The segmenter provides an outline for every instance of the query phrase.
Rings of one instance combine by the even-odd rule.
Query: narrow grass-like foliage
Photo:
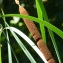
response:
[[[39,23],[39,24],[42,23],[43,25],[46,26],[48,29],[51,29],[49,30],[49,33],[52,33],[50,35],[53,42],[54,47],[59,61],[61,63],[61,60],[60,57],[56,43],[55,41],[54,35],[52,34],[53,32],[52,31],[53,31],[63,39],[63,32],[61,30],[56,27],[48,22],[46,22],[45,20],[44,21],[38,18],[36,18],[31,16],[21,15],[20,14],[7,14],[7,15],[4,15],[4,17],[12,17],[12,16],[15,16],[16,17],[26,18],[36,22]],[[1,16],[0,16],[1,17]],[[52,31],[51,30],[52,30]]]
[[[36,2],[36,6],[37,10],[38,18],[43,20],[43,17],[42,12],[37,0],[35,0]],[[42,36],[42,38],[46,44],[46,38],[44,25],[41,23],[40,24],[40,28]]]
[[[18,14],[6,14],[2,16],[7,17],[14,17],[15,16],[16,17],[25,18],[36,22],[40,24],[41,23],[49,29],[53,31],[54,32],[63,39],[63,31],[62,31],[53,25],[48,22],[47,23],[44,19],[44,21],[38,18],[34,17],[21,14],[22,15]],[[2,17],[1,15],[0,17]]]
[[[3,28],[1,24],[0,25],[0,63],[2,63],[1,51],[2,46],[1,42],[1,38],[2,30]]]
[[[9,61],[8,59],[9,63],[13,62],[12,59],[11,55],[12,57],[11,50],[15,58],[17,63],[19,63],[18,58],[17,58],[15,53],[11,45],[10,44],[9,38],[8,40],[9,36],[8,37],[8,39],[5,33],[4,34],[4,30],[3,33],[6,39],[7,39],[8,51],[8,57]],[[8,32],[7,31],[7,33],[8,33]]]
[[[30,40],[24,33],[13,27],[8,28],[10,27],[6,27],[9,29],[11,28],[11,30],[12,30],[22,37],[29,45],[33,48],[40,57],[45,63],[47,63],[47,62],[44,56],[38,48],[33,42],[33,41]],[[14,34],[14,36],[15,36],[15,35]],[[33,62],[32,61],[32,63],[33,63]]]
[[[6,33],[5,31],[7,38],[6,36],[8,43],[7,41],[8,47],[8,53],[9,63],[12,63],[12,50],[14,55],[14,56],[17,62],[18,63],[19,63],[19,62],[15,54],[14,53],[14,52],[10,45],[10,41],[7,30],[8,28],[14,37],[16,41],[19,45],[20,47],[24,52],[30,61],[32,63],[36,63],[36,62],[25,46],[21,41],[16,34],[16,33],[20,36],[26,41],[27,41],[27,42],[36,52],[41,58],[45,63],[47,63],[47,61],[36,45],[32,42],[34,41],[32,41],[23,33],[17,29],[13,27],[10,27],[7,23],[5,19],[5,17],[16,17],[25,18],[33,21],[39,23],[42,36],[43,39],[45,43],[47,43],[46,39],[45,28],[46,26],[48,30],[50,36],[55,50],[59,63],[62,63],[61,60],[58,49],[56,43],[53,32],[54,32],[63,39],[63,31],[62,31],[50,23],[49,24],[49,20],[45,9],[43,4],[42,0],[35,0],[37,9],[38,18],[34,17],[21,14],[4,14],[3,10],[2,13],[2,15],[0,15],[0,18],[3,18],[5,25],[5,27],[4,31],[6,28]],[[1,44],[0,46],[0,63],[2,63],[2,61],[1,58],[2,60],[1,55]],[[1,40],[1,36],[0,38]],[[24,38],[25,36],[25,40]],[[29,42],[30,42],[30,43],[29,44]]]
[[[14,37],[17,42],[24,52],[28,58],[29,58],[30,62],[35,63],[36,63],[36,62],[32,56],[27,49],[23,44],[16,34],[10,29],[10,30]],[[12,63],[12,55],[11,57],[12,53],[11,55],[10,43],[6,43],[8,44],[8,53],[9,63]],[[2,17],[4,21],[6,27],[7,25],[9,28],[9,26],[6,21],[5,17]],[[6,31],[7,37],[7,41],[10,42],[9,39],[7,29]],[[2,10],[2,15],[4,15],[4,12]],[[16,57],[16,56],[15,55],[15,57]],[[17,62],[18,62],[18,61],[17,60]]]
[[[7,41],[8,49],[8,62],[11,63],[12,63],[12,59],[11,48],[9,42],[10,42],[9,39],[8,33],[6,29],[5,34],[6,32],[6,36],[8,43]],[[6,28],[7,24],[6,26],[6,21],[5,17],[2,17]],[[4,14],[4,12],[1,8],[2,14],[3,16]]]
[[[2,63],[1,51],[1,47],[2,47],[0,43],[0,63]]]
[[[7,40],[8,40],[7,45],[8,45],[8,58],[9,58],[9,63],[12,63],[12,54],[11,54],[11,48],[9,43],[11,42],[9,40],[8,32],[7,32]],[[8,42],[9,42],[9,43]]]
[[[59,63],[61,63],[61,61],[58,49],[56,43],[53,32],[49,29],[48,28],[49,34],[50,36],[55,50],[59,61]],[[45,21],[49,22],[49,20],[46,12],[43,4],[42,0],[37,0],[41,9],[43,13],[43,16]]]

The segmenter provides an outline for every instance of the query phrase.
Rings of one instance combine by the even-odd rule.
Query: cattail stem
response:
[[[49,50],[46,45],[42,39],[40,34],[38,30],[33,22],[33,21],[23,18],[23,20],[25,23],[28,29],[32,35],[35,41],[36,41],[39,48],[44,55],[46,59],[48,62],[49,63],[55,63],[55,61],[52,56]],[[24,8],[21,6],[19,6],[19,10],[20,14],[29,15],[25,8]]]

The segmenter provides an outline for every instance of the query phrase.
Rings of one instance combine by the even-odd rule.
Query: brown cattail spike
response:
[[[52,58],[52,56],[47,47],[41,38],[37,43],[37,44],[39,48],[45,56],[47,60],[47,61]]]
[[[44,43],[42,39],[41,40],[41,36],[36,27],[34,23],[30,20],[23,18],[23,20],[25,23],[27,27],[31,33],[33,37],[37,43],[38,46],[41,51],[44,55],[48,62],[51,63],[49,62],[53,60],[50,59],[53,59],[54,60],[49,50],[45,44]],[[19,8],[20,14],[22,14],[29,15],[27,11],[21,6]],[[55,63],[55,61],[52,62]]]
[[[31,33],[34,38],[35,42],[36,40],[37,42],[38,38],[41,39],[41,36],[36,27],[34,23],[30,20],[23,18],[23,20],[25,23],[27,27]],[[21,6],[19,6],[20,15],[21,14],[29,15],[27,11]]]
[[[26,25],[33,37],[35,41],[36,41],[39,48],[44,55],[45,57],[48,62],[49,63],[55,63],[55,61],[52,56],[49,50],[41,38],[41,36],[39,32],[34,23],[30,20],[23,18],[23,22],[24,21]],[[18,4],[19,6],[19,10],[20,14],[29,15],[27,11],[25,10],[26,9],[19,5],[19,1],[20,0],[15,0],[16,4]]]
[[[23,22],[24,21],[26,25],[33,37],[35,41],[36,41],[39,48],[44,55],[46,59],[48,62],[49,63],[55,63],[55,61],[52,56],[49,50],[41,38],[41,36],[34,23],[30,20],[23,18]],[[27,11],[25,10],[26,9],[21,6],[19,6],[19,10],[20,14],[29,15]]]

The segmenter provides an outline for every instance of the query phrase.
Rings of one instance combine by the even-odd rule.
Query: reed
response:
[[[25,23],[27,27],[32,35],[38,46],[41,51],[44,55],[46,59],[48,62],[48,63],[53,62],[51,63],[55,63],[55,61],[52,56],[49,50],[46,45],[42,39],[40,34],[38,30],[33,22],[27,19],[23,18],[23,20]],[[24,8],[21,6],[19,6],[19,10],[20,14],[29,15],[25,8]],[[46,51],[47,51],[47,52],[46,53]]]
[[[27,42],[36,52],[41,58],[45,63],[56,63],[56,62],[53,57],[51,53],[50,52],[50,51],[47,46],[46,41],[47,43],[46,39],[45,28],[46,26],[48,30],[50,36],[55,50],[59,63],[62,63],[61,60],[58,49],[56,43],[53,32],[54,32],[63,39],[63,31],[62,31],[50,23],[49,24],[49,20],[45,9],[43,4],[42,0],[35,0],[37,8],[37,12],[38,18],[31,16],[29,14],[26,9],[19,4],[19,0],[15,0],[16,3],[19,7],[20,8],[16,10],[20,10],[19,11],[20,14],[4,14],[3,10],[2,13],[2,15],[0,15],[0,18],[3,18],[5,25],[5,29],[4,27],[3,32],[6,28],[6,30],[4,34],[7,40],[8,50],[8,57],[9,63],[10,63],[14,62],[12,60],[12,52],[15,58],[17,63],[19,63],[19,61],[15,54],[11,45],[10,44],[10,39],[8,35],[9,35],[7,31],[9,29],[11,33],[20,47],[24,52],[30,61],[32,63],[36,63],[36,62],[25,46],[21,41],[16,34],[16,33],[26,41],[27,41]],[[24,22],[26,25],[26,26],[30,32],[34,39],[37,45],[35,45],[33,41],[29,39],[26,35],[19,30],[13,27],[10,27],[6,21],[5,17],[18,17],[22,18]],[[35,22],[39,23],[40,27],[41,35],[39,32],[37,28],[34,23]],[[1,44],[0,47],[0,63],[2,63],[1,50]],[[1,32],[1,28],[0,30]]]

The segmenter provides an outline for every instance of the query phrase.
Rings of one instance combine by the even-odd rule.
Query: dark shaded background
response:
[[[63,0],[48,0],[47,2],[43,2],[48,16],[51,24],[55,25],[57,27],[63,31]],[[10,41],[13,48],[18,58],[21,63],[30,63],[30,62],[26,56],[17,44],[15,40],[11,34],[9,34],[10,38]],[[2,6],[5,13],[6,14],[15,14],[19,13],[18,8],[19,7],[15,4],[14,0],[3,0]],[[31,16],[37,17],[37,13],[35,5],[35,0],[20,0],[20,4],[24,4],[26,6],[24,6],[27,10]],[[26,26],[23,22],[21,18],[20,21],[16,24],[12,24],[11,25],[10,20],[14,18],[9,17],[11,18],[6,18],[6,20],[8,24],[17,28],[24,32],[28,37],[30,34]],[[3,44],[2,51],[2,57],[3,63],[8,63],[8,60],[7,47],[6,39],[3,35],[2,38],[2,46]],[[47,45],[51,52],[53,56],[57,63],[58,63],[57,57],[55,52],[54,49],[54,48],[49,35],[46,27],[47,44]],[[63,59],[63,39],[62,39],[54,33],[56,41],[59,51],[61,59]],[[34,57],[37,62],[38,63],[42,63],[42,61],[39,57],[29,45],[21,38],[20,38],[25,45],[31,53],[33,57]],[[4,23],[2,19],[0,17],[0,22],[3,26],[4,28]],[[21,22],[22,23],[24,24],[21,26],[21,27],[17,25]],[[40,30],[39,25],[36,23],[35,23],[38,29]],[[13,63],[17,63],[15,61],[14,55],[13,58]],[[30,35],[30,38],[34,41],[32,37]],[[63,63],[63,60],[62,61]]]

